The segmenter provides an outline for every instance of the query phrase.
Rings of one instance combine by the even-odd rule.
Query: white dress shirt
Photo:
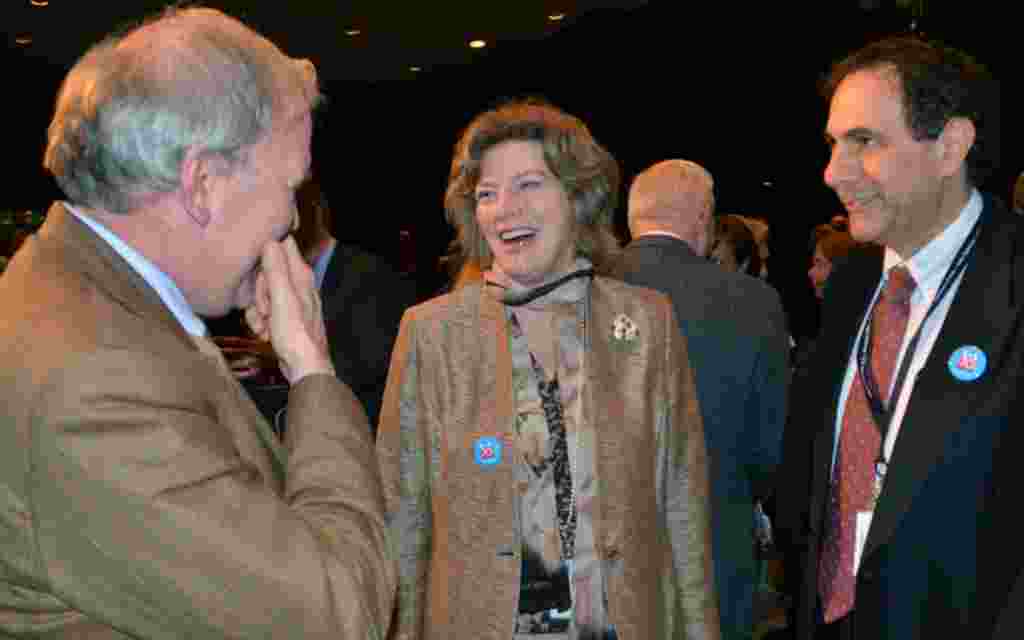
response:
[[[100,223],[86,215],[69,203],[63,202],[64,207],[106,242],[152,287],[163,302],[187,332],[193,336],[207,336],[207,326],[193,311],[184,296],[171,278],[164,273],[155,265],[141,254],[122,240],[118,235]]]

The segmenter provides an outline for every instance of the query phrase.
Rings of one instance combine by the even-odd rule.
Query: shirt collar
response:
[[[667,231],[661,230],[655,230],[639,234],[636,238],[660,236],[670,237],[681,241],[685,243],[686,241],[679,235],[675,233]]]
[[[337,242],[333,237],[329,242],[327,247],[318,255],[313,264],[312,269],[314,274],[316,285],[318,290],[322,288],[327,268],[335,250]]]
[[[884,260],[884,270],[886,275],[892,267],[903,264],[907,267],[917,284],[919,290],[931,292],[937,289],[960,247],[967,239],[974,225],[979,218],[983,207],[983,200],[977,189],[972,189],[971,195],[957,219],[906,261],[896,252],[886,246]]]
[[[184,296],[171,278],[164,273],[155,265],[136,250],[126,243],[112,231],[97,221],[91,218],[65,201],[64,206],[68,211],[110,245],[154,290],[173,315],[191,336],[204,336],[208,333],[206,325],[192,310]]]

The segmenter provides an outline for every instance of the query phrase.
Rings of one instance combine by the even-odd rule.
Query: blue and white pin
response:
[[[474,459],[477,464],[486,467],[497,465],[501,462],[503,445],[501,439],[493,436],[482,436],[475,441],[474,446]]]
[[[979,347],[972,345],[966,345],[958,348],[951,355],[947,363],[949,370],[953,377],[960,381],[966,382],[975,381],[983,375],[987,367],[987,356]]]

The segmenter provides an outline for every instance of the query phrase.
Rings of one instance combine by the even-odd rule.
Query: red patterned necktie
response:
[[[850,387],[843,417],[838,450],[833,472],[828,531],[821,554],[818,578],[818,586],[825,622],[830,623],[846,615],[854,606],[856,579],[853,571],[855,544],[856,512],[870,510],[873,486],[874,462],[880,448],[880,434],[865,396],[861,375],[857,372]],[[917,284],[905,266],[891,268],[872,315],[871,325],[872,369],[881,401],[886,405],[897,357],[905,334],[910,311],[910,299]]]

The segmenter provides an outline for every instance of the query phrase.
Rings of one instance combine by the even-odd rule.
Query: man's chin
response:
[[[861,214],[851,214],[849,218],[849,233],[855,241],[863,243],[874,242],[877,238],[877,229],[872,228],[872,226],[866,223]]]

